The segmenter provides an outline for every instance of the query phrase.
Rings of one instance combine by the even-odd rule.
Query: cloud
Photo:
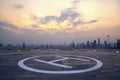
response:
[[[81,15],[77,12],[73,10],[75,9],[71,8],[67,8],[69,9],[66,9],[62,11],[60,16],[47,16],[44,18],[36,18],[38,17],[33,16],[33,19],[38,20],[39,19],[40,22],[44,24],[45,24],[53,20],[56,20],[58,22],[62,22],[66,20],[72,21]]]
[[[23,34],[24,33],[22,29],[18,28],[19,27],[15,25],[7,22],[0,21],[0,28],[10,32],[12,32],[16,34]]]
[[[30,16],[33,18],[31,18],[34,22],[35,20],[35,24],[32,25],[33,28],[40,29],[42,30],[43,29],[45,30],[46,28],[49,29],[51,28],[52,29],[67,30],[78,29],[79,26],[79,29],[83,28],[82,25],[87,24],[89,24],[97,22],[99,20],[93,20],[85,21],[81,19],[82,15],[81,13],[77,11],[76,4],[81,0],[74,0],[73,3],[73,5],[72,6],[61,11],[60,15],[59,16],[49,15],[48,15],[44,17],[38,17],[34,15]]]
[[[92,20],[87,23],[93,23],[99,21],[97,20]]]
[[[58,24],[64,22],[66,20],[70,21],[72,24],[73,22],[76,18],[80,17],[80,13],[78,13],[78,12],[73,9],[75,8],[68,8],[62,11],[60,16],[52,16],[54,15],[48,16],[43,17],[45,18],[39,18],[35,16],[32,16],[32,20],[34,20],[40,22],[42,24],[46,24],[50,22],[51,21],[55,20]]]
[[[68,23],[71,24],[73,26],[77,26],[85,24],[94,23],[98,21],[99,20],[95,20],[85,21],[81,20],[81,14],[74,9],[76,8],[68,8],[66,9],[61,11],[61,15],[60,16],[56,16],[50,15],[52,16],[46,16],[43,18],[39,18],[35,16],[32,16],[32,19],[36,21],[40,24],[45,25],[50,22],[53,21],[54,21],[59,25],[65,22],[66,21],[70,22]]]
[[[16,9],[23,9],[25,7],[22,5],[18,4],[13,7]]]
[[[86,23],[80,20],[77,21],[72,23],[74,25],[72,26],[77,26],[81,24],[82,24]]]
[[[14,25],[10,23],[6,22],[0,21],[0,27],[9,27],[13,29],[17,29],[17,26]]]
[[[54,16],[47,16],[44,18],[40,19],[40,22],[43,24],[45,24],[53,20],[58,20],[58,17]]]
[[[60,17],[59,16],[58,21],[63,22],[61,21],[67,20],[72,21],[81,15],[77,12],[73,10],[75,9],[73,8],[69,8],[64,10],[63,10]]]
[[[38,28],[38,25],[32,24],[34,25],[30,25],[34,28]]]
[[[79,26],[81,23],[81,25],[84,24],[88,24],[97,22],[99,20],[92,20],[85,22],[84,22],[80,20],[72,23],[74,26]]]
[[[72,1],[75,6],[80,0],[75,0],[73,1]]]

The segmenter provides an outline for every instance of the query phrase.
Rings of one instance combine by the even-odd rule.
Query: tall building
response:
[[[70,43],[70,48],[74,49],[75,48],[75,44],[73,40],[71,44]]]
[[[7,50],[10,50],[15,49],[12,44],[7,44]]]
[[[26,44],[24,42],[22,45],[23,50],[24,49],[26,48]]]
[[[80,49],[81,48],[80,43],[77,43],[76,47],[78,48],[76,49]]]
[[[6,48],[4,46],[1,42],[0,44],[0,48],[1,50]]]
[[[117,42],[117,49],[120,49],[120,39],[118,39]]]
[[[100,43],[101,45],[100,41],[100,38],[98,38],[98,48],[100,48]]]
[[[80,45],[82,49],[83,48],[84,50],[85,46],[85,43],[81,43]]]
[[[90,42],[88,40],[86,43],[86,48],[90,48]]]
[[[110,42],[110,35],[107,35],[108,41],[108,45]]]
[[[92,43],[91,41],[92,48],[97,48],[97,44],[95,39]]]
[[[75,48],[75,44],[73,40],[72,45],[73,50]]]
[[[107,48],[107,44],[108,45],[106,40],[105,42],[104,40],[104,48]]]
[[[117,47],[117,43],[114,42],[113,47],[115,50]]]

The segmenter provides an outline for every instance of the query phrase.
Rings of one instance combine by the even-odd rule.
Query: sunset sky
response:
[[[115,41],[120,38],[120,0],[0,0],[0,43],[3,43],[8,44],[6,43],[18,44],[23,42],[37,44],[44,44],[48,43],[53,44],[58,44],[69,43],[73,41],[77,42],[77,43],[81,42],[85,42],[88,40],[92,41],[95,39],[100,38],[103,42],[103,40],[107,40],[107,35],[110,35],[110,41]]]

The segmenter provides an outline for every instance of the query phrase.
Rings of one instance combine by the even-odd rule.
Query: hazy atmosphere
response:
[[[16,44],[24,42],[28,43],[41,44],[48,43],[59,44],[68,43],[73,41],[78,42],[84,42],[88,40],[93,40],[99,38],[102,40],[107,40],[107,35],[110,35],[110,41],[115,41],[120,38],[120,0],[0,0],[0,42],[5,44],[9,43]]]

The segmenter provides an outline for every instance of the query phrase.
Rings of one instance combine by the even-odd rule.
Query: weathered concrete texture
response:
[[[38,51],[40,50],[35,50],[23,52],[14,52],[9,54],[3,53],[1,51],[0,56],[0,80],[120,80],[120,56],[119,52],[118,54],[114,53],[117,51],[115,50],[88,50],[84,49],[86,50],[69,50],[71,51],[65,50],[57,50],[59,51],[51,50],[44,50]],[[29,57],[35,56],[39,56],[42,55],[70,55],[85,56],[92,57],[97,59],[103,62],[103,66],[101,68],[94,71],[86,72],[87,73],[70,74],[49,74],[37,73],[25,70],[21,68],[17,65],[19,60]],[[26,64],[31,66],[33,67],[40,68],[38,67],[43,65],[44,64],[39,64],[39,65],[35,63],[32,63],[32,61],[27,61]],[[82,66],[81,68],[91,65],[89,66],[94,65],[94,61],[93,63],[91,62],[86,65],[87,64],[81,63],[81,65],[78,61],[78,66]],[[48,65],[44,67],[46,69],[48,66],[49,70],[51,66]],[[58,70],[60,69],[56,67],[55,67],[54,68]],[[72,63],[77,64],[77,63],[72,62]],[[57,62],[60,63],[62,62]],[[70,65],[70,62],[69,63]],[[77,70],[77,67],[76,68]]]

